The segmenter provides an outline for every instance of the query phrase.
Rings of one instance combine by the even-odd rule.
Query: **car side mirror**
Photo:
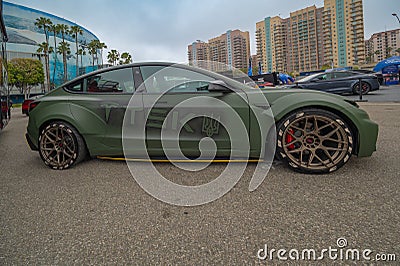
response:
[[[232,91],[224,81],[220,80],[216,80],[209,83],[208,87],[208,91],[213,92],[230,92]]]

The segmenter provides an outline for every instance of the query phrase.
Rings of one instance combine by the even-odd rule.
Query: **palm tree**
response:
[[[48,35],[50,28],[53,23],[52,22],[49,18],[41,17],[40,17],[36,19],[35,26],[39,28],[39,29],[43,29],[45,36],[47,45],[49,42],[49,35]]]
[[[57,51],[57,36],[59,32],[59,28],[58,25],[52,24],[50,28],[50,30],[53,34],[54,40],[54,51]],[[54,59],[53,76],[52,83],[54,84],[55,79],[55,75],[57,62],[57,53],[54,53]]]
[[[67,54],[70,54],[71,50],[70,49],[70,44],[64,41],[62,41],[59,45],[57,49],[57,53],[61,54],[63,58],[64,80],[65,83],[68,79],[67,72]]]
[[[40,18],[37,18],[34,24],[36,24],[34,25],[40,29],[43,29],[45,36],[45,42],[47,47],[46,51],[47,57],[45,54],[45,65],[47,66],[46,69],[46,82],[49,89],[50,79],[49,60],[48,54],[49,48],[49,32],[50,28],[53,23],[52,22],[49,18],[42,17],[38,17]]]
[[[105,45],[106,44],[97,40],[96,41],[97,49],[100,50],[101,60],[103,55],[103,49],[105,49],[108,47]],[[99,59],[97,56],[97,64],[99,65],[98,59]],[[102,59],[102,64],[103,64],[103,60]]]
[[[37,53],[42,54],[45,58],[45,70],[48,75],[49,73],[49,54],[53,52],[53,47],[49,47],[48,43],[44,42],[38,45]],[[49,77],[47,75],[46,79],[46,82],[49,82]]]
[[[112,49],[112,50],[108,52],[107,58],[109,63],[113,65],[116,65],[119,59],[120,59],[120,55],[118,51],[114,49]]]
[[[367,55],[366,59],[367,63],[372,63],[373,59],[373,57],[374,53],[370,52],[367,54]]]
[[[394,51],[399,54],[400,57],[400,48],[398,48]]]
[[[66,54],[69,49],[69,53],[70,52],[69,43],[68,45],[68,49],[65,48],[66,44],[65,39],[66,36],[69,32],[69,26],[65,24],[57,24],[58,29],[60,34],[61,34],[62,39],[62,43],[65,43],[64,48],[62,49],[57,49],[57,53],[59,50],[64,52],[62,55],[63,59],[64,75],[64,81],[66,81],[68,80],[67,73],[67,58]]]
[[[380,55],[381,53],[381,51],[379,50],[377,50],[373,53],[376,55]],[[378,60],[379,62],[379,57]]]
[[[386,50],[386,57],[390,57],[391,55],[391,51],[394,49],[391,47],[387,47]]]
[[[70,31],[69,31],[73,38],[75,38],[76,52],[76,76],[80,75],[79,74],[78,57],[78,35],[83,35],[83,29],[77,25],[73,25],[75,26],[71,26],[71,27]]]
[[[92,65],[94,68],[95,54],[97,57],[97,48],[98,46],[96,41],[98,40],[93,40],[88,44],[87,49],[88,47],[88,52],[92,57]]]
[[[57,24],[59,31],[60,34],[61,32],[62,41],[65,41],[65,37],[69,32],[69,26],[65,24]]]
[[[83,60],[82,62],[83,58],[83,55],[86,55],[86,52],[84,47],[83,47],[79,49],[78,48],[77,56],[80,56],[81,58],[81,62],[80,66],[83,67]]]
[[[124,64],[128,64],[132,63],[132,56],[127,52],[125,52],[121,54],[120,58],[121,60],[119,62],[120,65]]]

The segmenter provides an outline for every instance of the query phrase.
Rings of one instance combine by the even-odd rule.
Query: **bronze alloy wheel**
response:
[[[306,110],[301,110],[292,114],[283,120],[278,126],[278,134],[277,148],[278,156],[289,164],[289,166],[299,171],[309,173],[325,173],[335,171],[348,161],[352,153],[353,147],[353,139],[351,130],[340,117],[330,112],[323,110],[310,109]]]
[[[63,122],[52,122],[43,129],[39,137],[39,152],[41,157],[45,164],[54,169],[65,169],[70,167],[77,162],[81,161],[86,156],[86,149],[83,140],[74,128],[68,124]]]

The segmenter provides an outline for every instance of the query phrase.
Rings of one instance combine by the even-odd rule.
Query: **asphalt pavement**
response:
[[[278,259],[261,261],[257,257],[257,252],[266,245],[271,249],[327,249],[331,247],[337,248],[337,238],[346,238],[348,249],[371,249],[373,254],[396,254],[397,264],[400,260],[400,168],[398,132],[400,127],[400,105],[394,97],[400,95],[400,86],[392,86],[367,96],[370,102],[360,104],[380,126],[377,150],[370,158],[352,158],[343,168],[329,175],[309,175],[294,173],[282,165],[275,164],[260,187],[252,193],[247,190],[254,164],[248,166],[243,177],[231,191],[220,199],[205,205],[194,207],[179,207],[166,204],[148,195],[132,178],[125,162],[98,160],[86,161],[67,171],[51,170],[43,164],[38,154],[29,150],[24,138],[25,129],[28,119],[20,113],[20,109],[13,110],[11,122],[0,135],[0,264],[38,264],[42,265],[57,264],[160,264],[167,265],[240,264],[279,263]],[[214,164],[205,170],[192,175],[184,174],[167,163],[160,163],[156,166],[161,172],[168,173],[179,182],[188,184],[211,179],[225,168],[226,164]],[[391,102],[374,102],[386,91]],[[325,259],[324,263],[352,263],[347,261]],[[297,261],[296,264],[309,262]]]

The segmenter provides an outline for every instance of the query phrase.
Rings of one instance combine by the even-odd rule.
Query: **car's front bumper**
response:
[[[364,157],[371,156],[374,151],[376,151],[376,145],[378,136],[378,132],[379,128],[377,124],[369,119],[369,117],[364,117],[361,121],[361,123],[358,123],[357,128],[358,126],[358,151],[357,153],[358,157]]]

